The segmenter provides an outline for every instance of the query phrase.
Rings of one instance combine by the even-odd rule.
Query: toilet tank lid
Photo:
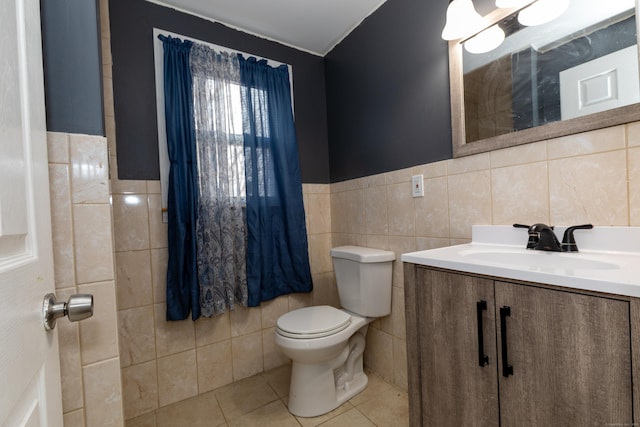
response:
[[[341,246],[331,249],[331,256],[335,258],[340,258],[366,263],[386,262],[395,260],[395,254],[394,252],[378,249],[355,246]]]

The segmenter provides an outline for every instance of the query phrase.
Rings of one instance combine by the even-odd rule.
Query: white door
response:
[[[561,116],[562,120],[574,118],[640,102],[640,83],[638,79],[638,46],[634,45],[560,72],[560,86]]]
[[[62,426],[62,411],[57,330],[45,331],[42,320],[42,302],[45,294],[54,290],[44,99],[39,4],[39,0],[0,0],[0,427],[35,426]]]

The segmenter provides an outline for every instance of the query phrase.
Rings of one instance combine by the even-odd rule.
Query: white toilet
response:
[[[286,313],[278,319],[275,337],[275,342],[285,355],[292,359],[292,367],[288,406],[292,414],[303,417],[313,417],[329,412],[366,388],[368,380],[362,366],[362,358],[368,324],[378,318],[391,313],[392,269],[395,254],[389,251],[353,246],[342,246],[331,250],[342,310],[327,306],[308,307]]]

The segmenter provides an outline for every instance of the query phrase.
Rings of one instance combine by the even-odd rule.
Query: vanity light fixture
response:
[[[478,54],[488,52],[498,47],[505,40],[505,34],[503,29],[496,25],[483,30],[484,20],[474,7],[472,0],[451,0],[446,13],[446,23],[441,36],[445,40],[459,40],[474,35],[463,43],[465,48],[469,53]],[[518,13],[518,20],[521,25],[528,26],[540,25],[555,19],[567,10],[570,0],[496,0],[495,3],[498,8],[508,8],[521,9]]]
[[[479,54],[488,52],[498,47],[505,40],[505,32],[496,24],[481,32],[464,42],[464,48],[470,53]]]
[[[447,9],[446,16],[446,23],[442,33],[443,40],[455,40],[467,37],[481,30],[483,26],[483,21],[482,17],[476,10],[473,4],[472,0],[451,0]]]
[[[529,26],[541,25],[554,20],[567,10],[569,6],[570,0],[538,0],[518,13],[518,20],[522,25]]]
[[[518,8],[523,7],[533,2],[535,0],[496,0],[495,3],[497,8]]]

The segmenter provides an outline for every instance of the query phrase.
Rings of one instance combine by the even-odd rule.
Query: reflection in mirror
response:
[[[462,56],[464,123],[464,144],[592,114],[640,102],[638,64],[637,31],[634,0],[572,0],[570,8],[559,18],[540,26],[526,27],[519,23],[517,12],[501,20],[499,24],[507,37],[498,48],[486,53],[476,54],[463,50]]]

